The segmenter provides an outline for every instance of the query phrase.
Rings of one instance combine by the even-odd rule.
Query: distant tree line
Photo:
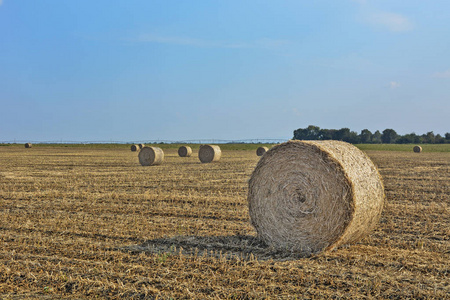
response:
[[[301,128],[294,130],[294,135],[293,139],[302,140],[340,140],[354,144],[361,143],[377,144],[381,143],[390,144],[421,144],[425,143],[432,144],[439,144],[450,143],[450,133],[445,133],[445,135],[435,134],[431,131],[425,134],[419,135],[413,133],[402,135],[397,134],[395,130],[391,129],[386,129],[381,132],[378,130],[373,133],[367,129],[363,129],[360,134],[347,128],[335,129],[322,129],[317,126],[310,125],[306,128]]]

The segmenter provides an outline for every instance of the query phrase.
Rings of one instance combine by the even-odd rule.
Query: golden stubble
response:
[[[265,247],[255,238],[256,234],[249,221],[247,205],[248,180],[259,158],[254,151],[222,151],[221,161],[213,164],[201,164],[195,152],[191,157],[180,158],[176,149],[165,149],[165,163],[157,166],[141,167],[136,152],[125,149],[58,147],[34,147],[28,150],[22,146],[0,147],[0,298],[64,298],[98,297],[103,298],[200,298],[205,299],[242,298],[428,298],[443,299],[449,294],[449,231],[450,157],[448,153],[420,153],[370,151],[366,152],[377,165],[385,183],[386,203],[379,223],[371,234],[356,244],[344,246],[332,251],[304,258]]]

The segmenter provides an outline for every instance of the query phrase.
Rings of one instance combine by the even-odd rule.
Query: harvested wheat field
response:
[[[255,238],[256,232],[249,222],[247,198],[249,178],[260,158],[255,156],[256,145],[244,146],[223,145],[220,164],[202,164],[196,156],[180,158],[177,152],[179,145],[164,146],[165,164],[143,168],[128,145],[89,145],[83,146],[33,145],[32,153],[20,145],[0,146],[0,299],[110,298],[149,299],[272,299],[277,298],[388,299],[444,299],[450,296],[450,152],[423,152],[419,156],[408,146],[407,151],[365,151],[378,167],[384,180],[386,200],[380,221],[372,232],[356,244],[341,246],[332,251],[305,257],[267,247]],[[192,145],[193,151],[198,152],[198,145]]]

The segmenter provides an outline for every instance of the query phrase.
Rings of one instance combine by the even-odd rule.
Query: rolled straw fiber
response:
[[[181,157],[190,157],[192,155],[192,151],[191,147],[187,146],[183,146],[179,147],[178,151],[178,155]]]
[[[257,156],[261,156],[268,151],[268,148],[266,147],[259,147],[256,152]]]
[[[217,145],[201,145],[199,149],[199,153],[198,154],[199,158],[202,163],[207,163],[219,161],[221,157],[221,150],[219,146]]]
[[[138,146],[140,145],[132,145],[131,147],[131,151],[135,152],[136,151],[141,148]]]
[[[25,145],[25,148],[31,148],[32,146],[32,144],[30,143],[25,143],[24,147]]]
[[[416,153],[418,153],[422,152],[422,147],[417,145],[413,147],[413,151]]]
[[[251,221],[261,239],[267,244],[279,249],[302,252],[308,254],[329,250],[346,243],[355,242],[370,232],[379,220],[384,202],[384,190],[382,181],[377,169],[367,155],[352,145],[341,141],[290,141],[274,147],[264,154],[258,163],[249,181],[248,203]]]
[[[159,165],[163,163],[164,161],[164,153],[162,149],[157,147],[153,147],[145,146],[139,153],[138,157],[141,165],[144,166]]]

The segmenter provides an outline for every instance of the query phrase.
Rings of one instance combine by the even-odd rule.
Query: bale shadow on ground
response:
[[[162,253],[181,254],[191,256],[206,256],[232,260],[238,259],[247,261],[256,260],[264,261],[267,260],[281,261],[296,260],[302,258],[309,257],[311,254],[307,252],[297,252],[285,251],[268,246],[254,236],[244,235],[236,235],[232,236],[178,236],[170,238],[164,238],[148,240],[139,245],[132,245],[121,247],[117,250],[135,253],[162,254]]]

